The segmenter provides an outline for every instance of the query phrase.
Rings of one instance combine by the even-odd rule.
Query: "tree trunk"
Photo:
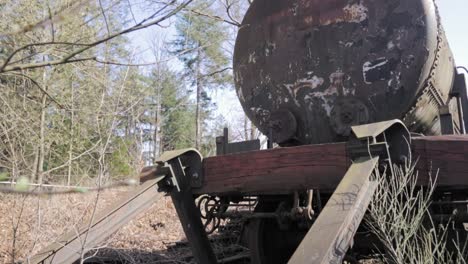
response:
[[[160,137],[161,137],[159,132],[161,124],[161,76],[160,65],[158,65],[157,68],[157,87],[156,96],[157,98],[155,116],[155,123],[153,141],[153,160],[155,160],[161,154],[162,150],[161,143],[162,141]]]
[[[250,126],[250,140],[252,140],[256,138],[257,136],[257,130],[255,126],[252,121],[249,120]],[[248,119],[247,116],[246,118]]]
[[[249,140],[249,132],[248,119],[245,115],[244,117],[244,140]]]
[[[47,97],[44,93],[42,96],[41,110],[40,125],[40,132],[39,149],[37,173],[37,183],[42,185],[43,181],[43,171],[45,152],[45,133],[46,113],[47,101]],[[44,89],[46,89],[45,86]]]
[[[40,151],[39,147],[35,146],[34,147],[34,156],[33,171],[32,175],[30,179],[30,182],[34,182],[38,179],[38,175],[39,159]]]
[[[71,82],[71,107],[70,112],[71,110],[70,130],[69,149],[69,154],[67,178],[67,186],[70,186],[71,182],[72,166],[73,151],[74,133],[74,91],[73,82]]]
[[[43,181],[43,170],[45,155],[45,133],[46,119],[47,97],[45,93],[42,94],[41,102],[41,106],[40,127],[40,134],[39,143],[37,168],[37,183],[42,185]],[[45,68],[43,71],[43,88],[46,92],[47,90],[47,71]]]
[[[201,58],[200,57],[200,52],[198,48],[197,55],[197,60],[195,68],[196,72],[196,113],[195,121],[196,123],[195,138],[195,149],[199,149],[201,145],[202,130],[201,132],[201,102],[202,88],[200,62]]]

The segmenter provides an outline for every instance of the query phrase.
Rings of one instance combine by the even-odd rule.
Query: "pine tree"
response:
[[[176,25],[177,36],[173,44],[173,54],[179,54],[179,59],[184,63],[184,74],[190,82],[190,86],[194,88],[196,92],[195,127],[195,147],[200,149],[203,135],[202,125],[209,114],[210,110],[212,106],[208,91],[223,86],[230,81],[230,76],[228,72],[229,57],[223,49],[223,45],[227,38],[225,26],[220,22],[207,16],[202,16],[189,12],[184,12],[179,15]],[[197,0],[192,7],[195,9],[203,10],[205,14],[213,14],[213,7],[214,1],[206,0]]]

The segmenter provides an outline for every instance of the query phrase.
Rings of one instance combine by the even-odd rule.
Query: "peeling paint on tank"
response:
[[[316,76],[314,76],[310,79],[303,79],[299,80],[300,83],[305,84],[309,84],[311,89],[315,89],[320,86],[323,85],[324,81],[324,79],[320,77]]]
[[[360,4],[354,4],[352,5],[348,5],[342,9],[347,13],[347,14],[351,16],[351,20],[348,21],[350,22],[355,22],[359,23],[362,22],[367,19],[367,16],[368,10],[364,5]]]
[[[368,16],[368,8],[361,4],[351,4],[353,5],[348,4],[342,9],[342,13],[338,15],[332,16],[323,16],[319,18],[320,22],[319,25],[325,26],[344,22],[351,23],[360,23],[366,20]],[[316,21],[313,16],[306,16],[304,22],[307,24],[312,24]]]
[[[245,102],[245,98],[244,97],[242,88],[238,89],[237,88],[237,92],[238,98],[239,98],[241,102]]]
[[[390,0],[284,0],[282,1],[253,1],[237,39],[233,67],[243,73],[244,80],[240,83],[236,77],[236,86],[241,88],[246,101],[242,103],[246,112],[255,124],[264,131],[268,129],[268,124],[256,119],[256,114],[250,111],[250,107],[261,107],[272,112],[281,109],[288,109],[296,115],[298,126],[297,141],[304,144],[333,142],[337,139],[327,115],[334,116],[331,107],[343,99],[355,98],[363,102],[369,109],[369,117],[374,121],[397,117],[401,114],[401,109],[411,109],[412,101],[427,84],[430,77],[438,83],[447,83],[452,76],[446,77],[443,73],[453,68],[453,63],[445,63],[450,53],[435,11],[426,9],[428,4],[432,7],[432,0],[416,0],[412,1]],[[296,82],[301,79],[312,79],[313,75],[324,78],[324,83],[312,90],[313,84],[303,85]],[[276,44],[275,50],[268,57],[265,55],[268,42]],[[434,65],[435,55],[439,56],[440,65]],[[249,55],[255,51],[255,65],[251,56],[249,64]],[[267,83],[266,76],[271,76],[271,82]],[[444,47],[436,47],[439,40]],[[432,77],[427,75],[433,72],[438,75]],[[410,53],[414,55],[415,59],[409,58]],[[411,118],[417,118],[412,111]],[[368,78],[364,78],[364,73],[368,73]]]
[[[272,42],[267,42],[265,45],[265,50],[264,48],[265,56],[267,57],[272,55],[274,50],[276,49],[276,44]]]
[[[291,9],[291,13],[294,15],[292,16],[297,16],[299,6],[298,3],[294,3],[292,8]]]
[[[355,94],[355,89],[348,88],[343,86],[344,96],[350,96],[350,95],[354,96]]]
[[[330,97],[328,93],[324,92],[314,92],[309,94],[304,97],[304,100],[308,106],[309,111],[313,111],[317,108],[314,105],[314,101],[318,99],[321,101],[321,105],[325,112],[326,112],[327,116],[330,116],[333,104],[333,100]]]
[[[268,119],[270,115],[270,111],[267,110],[260,107],[251,107],[250,109],[258,118],[264,122]]]
[[[236,71],[235,74],[235,81],[238,83],[243,83],[243,77],[241,71]]]
[[[255,51],[249,54],[249,56],[248,63],[252,63],[255,64],[256,62],[256,56]]]
[[[362,67],[363,69],[363,79],[366,84],[372,84],[371,80],[370,82],[368,76],[370,72],[377,69],[382,67],[388,63],[388,59],[383,58],[379,58],[375,61],[379,61],[377,63],[368,61],[364,63]]]
[[[297,80],[294,84],[283,84],[289,92],[295,103],[298,107],[300,107],[300,103],[298,102],[297,97],[298,92],[302,89],[306,89],[313,90],[323,85],[324,83],[324,79],[320,77],[316,76],[312,76],[311,78],[305,78]]]
[[[388,60],[387,60],[384,58],[378,58],[381,59],[385,59],[385,60],[377,64],[373,65],[371,64],[373,63],[369,62],[364,63],[363,67],[363,71],[366,72],[375,68],[385,65],[387,62],[388,64]]]
[[[300,107],[300,105],[296,98],[298,89],[294,84],[283,84],[283,85],[288,91],[290,95],[294,101],[297,106]]]
[[[337,71],[329,75],[329,77],[330,85],[325,92],[325,94],[330,95],[335,94],[344,95],[343,86],[343,80],[345,75],[344,73],[340,71]]]

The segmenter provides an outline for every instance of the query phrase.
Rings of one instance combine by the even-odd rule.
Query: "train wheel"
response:
[[[285,230],[281,230],[276,219],[266,218],[260,218],[256,219],[251,219],[246,226],[247,235],[246,237],[248,246],[251,252],[251,264],[282,264],[287,263],[304,236],[306,231],[295,230],[292,228]],[[255,210],[258,212],[272,212],[276,206],[271,204],[259,203]]]
[[[246,224],[244,231],[244,241],[250,250],[250,254],[251,264],[286,264],[297,248],[305,236],[307,231],[292,223],[289,225],[289,228],[280,228],[277,219],[271,218],[255,218],[249,220]],[[278,202],[266,201],[259,201],[259,202],[255,209],[255,212],[274,212],[278,206]],[[343,264],[359,264],[358,258],[351,254],[352,255],[347,255],[343,261]]]

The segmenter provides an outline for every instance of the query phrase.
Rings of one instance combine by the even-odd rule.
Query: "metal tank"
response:
[[[260,130],[281,145],[293,145],[334,142],[345,140],[350,134],[350,126],[398,118],[403,120],[410,130],[430,135],[441,133],[438,118],[440,108],[449,104],[453,110],[454,104],[449,102],[455,71],[451,52],[442,28],[436,6],[431,0],[254,0],[243,21],[237,37],[234,56],[235,83],[239,99],[247,115]]]

